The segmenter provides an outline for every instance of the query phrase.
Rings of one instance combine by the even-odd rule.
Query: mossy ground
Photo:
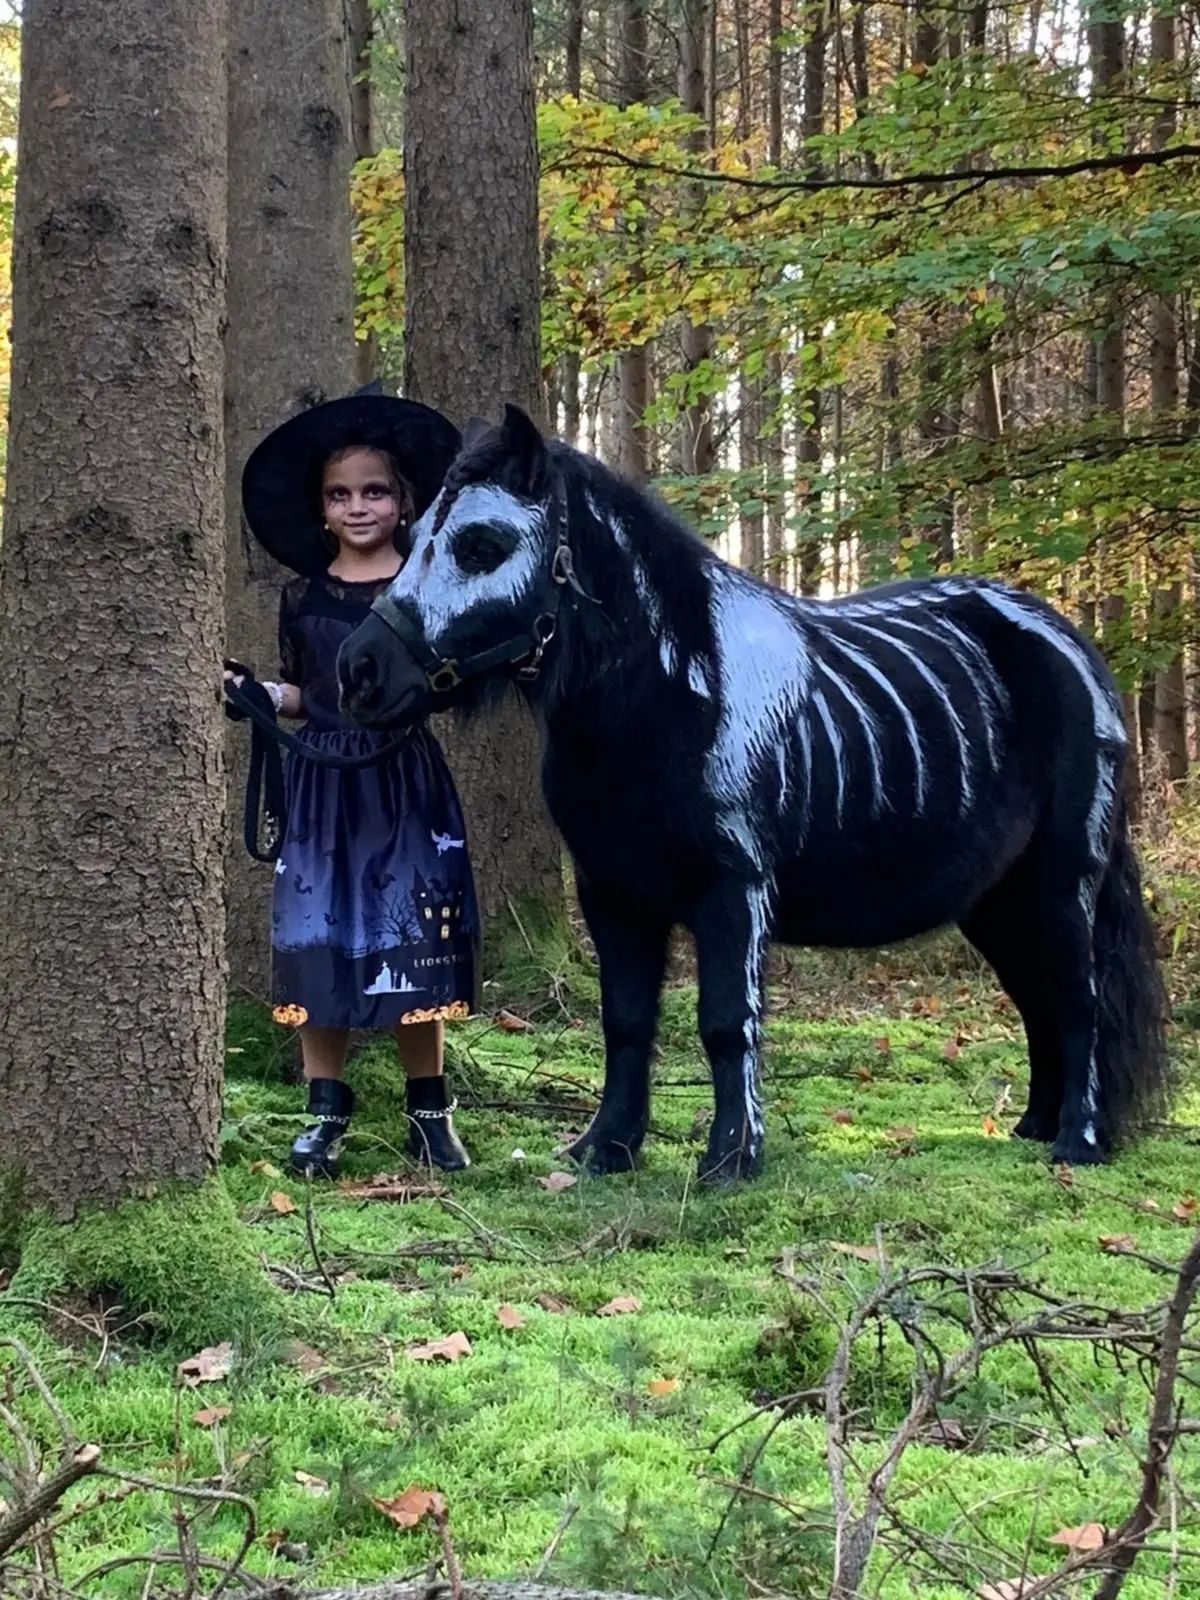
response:
[[[79,1431],[129,1471],[232,1485],[256,1500],[262,1529],[308,1549],[308,1567],[288,1565],[260,1541],[251,1563],[312,1586],[422,1569],[436,1543],[431,1529],[400,1533],[369,1504],[417,1483],[445,1493],[460,1561],[472,1575],[518,1575],[536,1568],[569,1506],[579,1506],[546,1575],[670,1596],[818,1592],[828,1573],[828,1487],[821,1416],[803,1412],[779,1428],[753,1479],[766,1498],[740,1499],[712,1549],[733,1480],[771,1414],[710,1450],[710,1443],[764,1399],[820,1383],[835,1341],[834,1328],[773,1271],[789,1246],[843,1306],[876,1269],[830,1247],[882,1239],[895,1262],[1019,1262],[1057,1294],[1130,1307],[1160,1298],[1165,1282],[1137,1260],[1103,1253],[1100,1235],[1132,1234],[1146,1253],[1178,1261],[1190,1236],[1171,1208],[1200,1185],[1200,1086],[1190,1025],[1173,1042],[1190,1085],[1171,1128],[1064,1187],[1039,1150],[1003,1138],[1021,1108],[1026,1065],[1016,1018],[972,960],[946,940],[880,958],[798,957],[780,965],[768,1051],[769,1161],[760,1181],[729,1192],[707,1193],[693,1179],[710,1095],[694,1031],[694,992],[681,983],[665,999],[652,1132],[639,1173],[549,1192],[537,1181],[563,1165],[555,1149],[592,1102],[601,1062],[593,984],[564,954],[525,1034],[474,1021],[452,1033],[454,1074],[475,1166],[451,1184],[452,1203],[368,1204],[316,1190],[314,1219],[337,1299],[294,1286],[286,1307],[294,1344],[264,1333],[225,1302],[187,1326],[236,1341],[239,1361],[228,1380],[180,1395],[173,1377],[183,1348],[132,1335],[65,1344],[46,1369]],[[981,1439],[971,1453],[913,1447],[899,1481],[908,1522],[977,1550],[981,1572],[998,1578],[1055,1561],[1046,1537],[1060,1527],[1121,1517],[1137,1475],[1128,1446],[1105,1434],[1109,1418],[1145,1416],[1145,1385],[1082,1348],[1058,1346],[1050,1357],[1077,1459],[1071,1456],[1033,1367],[1019,1352],[999,1352],[949,1411]],[[265,1261],[315,1282],[302,1185],[274,1173],[298,1124],[299,1091],[287,1081],[287,1041],[260,1016],[241,1012],[232,1021],[223,1184]],[[361,1106],[346,1166],[355,1175],[402,1169],[403,1126],[391,1053],[370,1048],[352,1068]],[[118,1552],[172,1542],[169,1504],[140,1496],[94,1511],[65,1534],[64,1580]],[[904,1413],[911,1361],[901,1341],[865,1342],[853,1387],[863,1459]],[[474,1352],[453,1365],[413,1362],[410,1345],[464,1331]],[[209,1549],[235,1549],[241,1521],[223,1513],[203,1533]],[[1152,1557],[1125,1589],[1130,1600],[1164,1592]],[[211,1264],[196,1252],[186,1295],[202,1305]],[[600,1317],[599,1308],[623,1295],[642,1302],[633,1315]],[[215,1430],[191,1421],[198,1406],[232,1408]],[[517,1308],[525,1326],[507,1331],[496,1318],[501,1304]],[[921,1588],[930,1597],[962,1593],[950,1581]],[[280,1215],[275,1194],[289,1194],[299,1209]],[[912,1592],[898,1571],[883,1592]]]

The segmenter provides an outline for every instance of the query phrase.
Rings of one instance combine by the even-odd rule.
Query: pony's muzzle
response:
[[[337,662],[341,709],[362,725],[374,728],[401,728],[415,724],[429,714],[431,697],[426,674],[378,617],[370,615],[342,645]]]

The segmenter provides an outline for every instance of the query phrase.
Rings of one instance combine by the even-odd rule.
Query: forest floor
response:
[[[1194,1234],[1200,1177],[1200,1079],[1190,890],[1159,911],[1174,928],[1175,1052],[1187,1084],[1172,1122],[1105,1169],[1055,1173],[1044,1152],[1006,1137],[1022,1107],[1026,1064],[1016,1015],[966,948],[950,938],[861,958],[797,955],[777,964],[767,1050],[768,1162],[758,1182],[713,1194],[694,1181],[710,1095],[694,1031],[694,991],[681,980],[666,995],[651,1133],[637,1174],[601,1180],[568,1174],[559,1146],[587,1121],[602,1064],[593,974],[570,950],[519,987],[489,989],[491,1015],[453,1030],[453,1071],[474,1166],[437,1196],[403,1203],[292,1180],[282,1158],[299,1122],[291,1039],[253,1010],[231,1022],[223,1181],[281,1291],[282,1331],[266,1339],[229,1326],[229,1374],[181,1391],[175,1366],[183,1354],[112,1310],[104,1343],[78,1337],[41,1359],[79,1434],[127,1471],[236,1490],[254,1501],[260,1533],[246,1566],[306,1588],[424,1571],[443,1546],[429,1519],[406,1531],[377,1506],[416,1486],[444,1495],[456,1555],[467,1576],[521,1576],[672,1597],[827,1592],[831,1546],[825,1419],[818,1396],[784,1419],[771,1402],[823,1384],[846,1309],[878,1283],[880,1241],[890,1271],[932,1263],[972,1266],[1003,1260],[1058,1297],[1129,1310],[1162,1301],[1171,1282],[1128,1250],[1178,1263]],[[961,1595],[1061,1561],[1060,1530],[1120,1521],[1136,1498],[1146,1375],[1071,1342],[1049,1346],[1041,1373],[1024,1348],[999,1348],[942,1409],[947,1431],[907,1450],[891,1499],[929,1552],[921,1595]],[[896,1327],[871,1328],[856,1345],[849,1389],[852,1448],[863,1464],[877,1460],[910,1403],[914,1355]],[[349,1180],[403,1173],[403,1122],[390,1049],[370,1046],[351,1068],[361,1107],[345,1163]],[[174,1543],[166,1498],[133,1494],[65,1528],[59,1550],[65,1582],[116,1555]],[[244,1525],[240,1511],[220,1507],[198,1530],[203,1549],[232,1554]],[[1168,1556],[1147,1554],[1125,1591],[1128,1600],[1169,1592]],[[871,1572],[880,1594],[916,1593],[901,1565],[887,1571],[894,1524]],[[143,1572],[122,1571],[85,1592],[140,1595]],[[1185,1481],[1200,1491],[1200,1439],[1180,1445]],[[750,1455],[773,1425],[772,1438],[749,1472]]]

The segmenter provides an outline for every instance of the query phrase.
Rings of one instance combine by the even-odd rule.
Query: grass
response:
[[[1174,1039],[1189,1085],[1175,1126],[1064,1187],[1040,1151],[1004,1138],[1021,1108],[1025,1063],[1016,1017],[973,964],[946,940],[866,959],[794,957],[778,968],[767,1062],[769,1164],[757,1184],[710,1194],[693,1181],[709,1094],[694,1031],[694,993],[683,982],[666,995],[651,1135],[639,1173],[549,1192],[538,1180],[563,1167],[558,1147],[592,1105],[601,1061],[592,982],[563,960],[530,1032],[508,1033],[483,1020],[453,1032],[454,1083],[468,1104],[459,1120],[476,1165],[452,1183],[451,1202],[361,1203],[327,1187],[313,1192],[313,1222],[337,1298],[295,1287],[316,1282],[303,1186],[276,1171],[296,1127],[300,1095],[287,1079],[287,1044],[267,1020],[243,1011],[232,1020],[223,1185],[264,1260],[292,1272],[284,1332],[251,1331],[227,1314],[238,1361],[227,1380],[180,1394],[174,1363],[191,1351],[131,1332],[100,1346],[80,1338],[46,1358],[47,1372],[80,1433],[128,1471],[231,1485],[255,1499],[263,1533],[251,1559],[254,1569],[313,1587],[422,1571],[438,1543],[431,1527],[399,1532],[371,1503],[417,1483],[445,1494],[459,1558],[470,1576],[529,1574],[570,1518],[545,1577],[675,1597],[818,1592],[829,1581],[824,1420],[805,1412],[780,1426],[753,1479],[762,1496],[730,1500],[728,1489],[773,1413],[709,1447],[759,1403],[821,1383],[837,1336],[829,1320],[773,1270],[790,1247],[840,1306],[874,1281],[875,1267],[831,1247],[883,1239],[896,1262],[1016,1262],[1060,1295],[1137,1307],[1162,1297],[1165,1281],[1136,1259],[1104,1253],[1101,1235],[1133,1234],[1144,1252],[1177,1262],[1191,1235],[1171,1209],[1199,1186],[1200,1079],[1190,1027]],[[1105,1424],[1146,1414],[1145,1381],[1078,1347],[1056,1347],[1050,1358],[1076,1455],[1066,1448],[1041,1382],[1023,1353],[999,1351],[949,1410],[980,1442],[969,1454],[914,1446],[898,1482],[906,1519],[927,1533],[962,1539],[994,1579],[1055,1565],[1054,1530],[1123,1516],[1133,1497],[1137,1463]],[[361,1103],[346,1167],[357,1176],[402,1170],[403,1123],[390,1050],[372,1046],[351,1069]],[[173,1543],[169,1502],[140,1496],[102,1506],[64,1532],[64,1580],[122,1551]],[[889,1336],[855,1352],[856,1447],[867,1461],[907,1407],[912,1366],[906,1345]],[[413,1361],[410,1346],[465,1332],[473,1353],[453,1364]],[[1125,1589],[1129,1600],[1164,1594],[1164,1561],[1150,1556]],[[242,1524],[224,1512],[205,1529],[207,1548],[233,1552]],[[111,1579],[106,1594],[140,1593],[141,1573]],[[215,1428],[194,1423],[196,1408],[229,1406]],[[188,1297],[204,1296],[204,1257],[197,1252]],[[630,1315],[598,1314],[619,1296],[641,1302]],[[900,1571],[882,1580],[885,1595],[912,1593]],[[964,1592],[949,1581],[921,1588],[933,1600]],[[496,1315],[511,1305],[524,1325],[506,1330]]]

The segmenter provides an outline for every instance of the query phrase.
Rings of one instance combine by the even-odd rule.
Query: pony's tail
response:
[[[1138,863],[1130,840],[1126,806],[1121,802],[1116,820],[1109,863],[1098,893],[1094,925],[1094,953],[1098,1004],[1096,1054],[1102,1117],[1109,1144],[1118,1145],[1148,1121],[1165,1113],[1171,1097],[1172,1083],[1166,1047],[1167,997],[1157,958],[1154,930],[1143,899]]]

